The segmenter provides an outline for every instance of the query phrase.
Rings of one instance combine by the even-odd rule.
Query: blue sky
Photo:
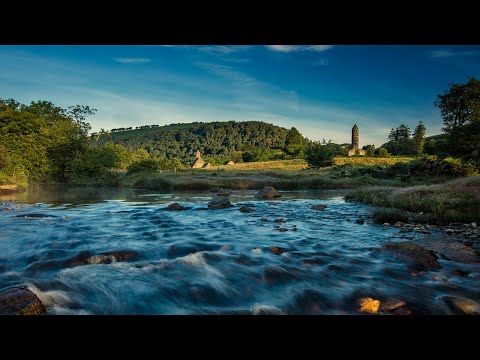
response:
[[[260,120],[289,128],[295,125],[304,136],[314,140],[329,139],[336,143],[350,142],[351,127],[356,122],[360,129],[360,145],[373,144],[378,146],[385,142],[390,129],[404,123],[414,127],[420,119],[427,125],[427,136],[440,133],[442,125],[440,114],[433,104],[436,95],[446,90],[451,82],[464,83],[471,75],[480,79],[480,46],[446,46],[271,45],[141,46],[36,46],[0,46],[0,99],[12,98],[25,104],[33,100],[49,100],[63,107],[76,104],[89,105],[99,110],[95,116],[88,118],[93,130],[143,125],[201,121]]]

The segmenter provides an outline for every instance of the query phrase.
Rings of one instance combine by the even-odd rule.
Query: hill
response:
[[[256,121],[241,122],[230,121],[226,122],[215,122],[205,123],[199,122],[161,126],[156,125],[122,129],[113,129],[109,134],[92,134],[91,142],[93,146],[110,142],[121,144],[131,151],[141,148],[145,149],[151,156],[160,157],[177,158],[186,163],[194,161],[196,151],[200,150],[203,157],[214,163],[219,164],[229,160],[238,161],[244,151],[258,151],[263,149],[268,150],[273,154],[283,149],[288,131],[287,129],[267,123]]]

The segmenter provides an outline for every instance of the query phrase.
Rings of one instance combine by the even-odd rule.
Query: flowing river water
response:
[[[0,290],[26,284],[40,297],[49,314],[251,314],[274,313],[299,314],[358,314],[358,298],[366,297],[383,300],[393,297],[402,300],[413,314],[449,314],[449,309],[442,300],[443,296],[479,297],[480,268],[478,264],[465,264],[439,259],[443,269],[431,271],[415,271],[404,261],[378,250],[384,243],[397,240],[398,228],[375,225],[369,219],[370,207],[345,201],[341,191],[285,191],[282,198],[275,200],[259,200],[254,197],[255,191],[236,191],[230,198],[234,208],[208,210],[207,203],[217,195],[208,191],[166,193],[128,190],[88,189],[73,189],[37,190],[15,196],[0,198]],[[86,259],[96,254],[124,254],[109,263],[100,263]],[[182,211],[165,211],[166,206],[176,201],[189,209]],[[252,207],[256,212],[246,213],[238,211],[241,206]],[[311,206],[321,204],[328,206],[324,211],[312,210]],[[356,223],[358,219],[366,220],[363,224]]]

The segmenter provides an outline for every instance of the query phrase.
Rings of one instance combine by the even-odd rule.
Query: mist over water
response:
[[[440,259],[443,269],[425,272],[413,270],[408,263],[377,251],[383,243],[396,240],[392,237],[398,230],[372,224],[369,220],[369,208],[363,205],[345,202],[341,191],[286,191],[279,200],[259,201],[254,197],[255,191],[236,191],[230,198],[234,208],[209,210],[206,203],[217,195],[209,192],[188,192],[160,193],[132,190],[39,188],[12,198],[0,198],[0,290],[25,284],[40,297],[49,314],[250,314],[273,313],[302,314],[357,314],[357,298],[368,297],[382,300],[392,297],[401,298],[414,313],[445,314],[450,312],[440,297],[447,295],[474,298],[478,296],[480,271],[479,265],[458,263]],[[99,264],[76,261],[90,256],[124,250],[133,256],[124,261]],[[178,202],[189,209],[182,211],[166,211],[165,207],[173,202]],[[249,206],[257,211],[250,213],[239,212],[240,206]],[[311,205],[327,204],[325,211],[311,210]],[[452,270],[468,271],[468,276],[452,276]],[[354,223],[358,219],[366,220],[365,224]]]

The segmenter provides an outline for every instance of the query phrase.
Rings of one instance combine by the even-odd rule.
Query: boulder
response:
[[[42,303],[36,295],[25,287],[20,287],[0,292],[0,315],[46,315],[46,311]]]
[[[442,237],[444,236],[435,237],[431,236],[420,240],[415,243],[423,247],[428,250],[430,250],[442,255],[450,260],[458,262],[469,263],[480,263],[480,257],[476,253],[474,249],[459,242],[453,241],[451,237]]]
[[[220,197],[209,202],[208,204],[208,208],[213,209],[221,209],[228,208],[233,206],[230,202],[228,198],[229,197]]]
[[[240,212],[245,213],[251,213],[256,212],[256,210],[252,208],[248,207],[241,207],[239,210]]]
[[[171,211],[175,211],[186,210],[186,208],[182,206],[175,202],[175,203],[170,204],[166,209],[166,210]]]
[[[390,253],[400,258],[407,260],[411,262],[417,266],[422,269],[428,270],[435,269],[441,269],[442,267],[437,260],[429,251],[422,247],[412,242],[406,241],[400,242],[388,242],[382,246],[381,251]]]
[[[381,302],[381,304],[379,310],[381,312],[390,312],[397,309],[405,306],[406,304],[405,302],[399,299],[395,298],[389,298],[386,300]]]
[[[281,194],[276,191],[273,187],[269,186],[265,187],[254,195],[257,198],[267,199],[278,198],[282,196]]]
[[[116,262],[124,262],[130,260],[138,255],[135,251],[114,251],[112,252],[94,255],[87,259],[87,264],[108,264]]]
[[[477,302],[471,299],[463,297],[446,296],[442,299],[447,305],[450,309],[450,310],[456,314],[467,315],[480,315],[480,304]]]
[[[387,227],[391,225],[387,222],[386,222],[382,225],[386,227]]]
[[[321,204],[319,205],[314,205],[310,207],[310,209],[315,210],[323,211],[328,207],[325,205],[321,205]]]

